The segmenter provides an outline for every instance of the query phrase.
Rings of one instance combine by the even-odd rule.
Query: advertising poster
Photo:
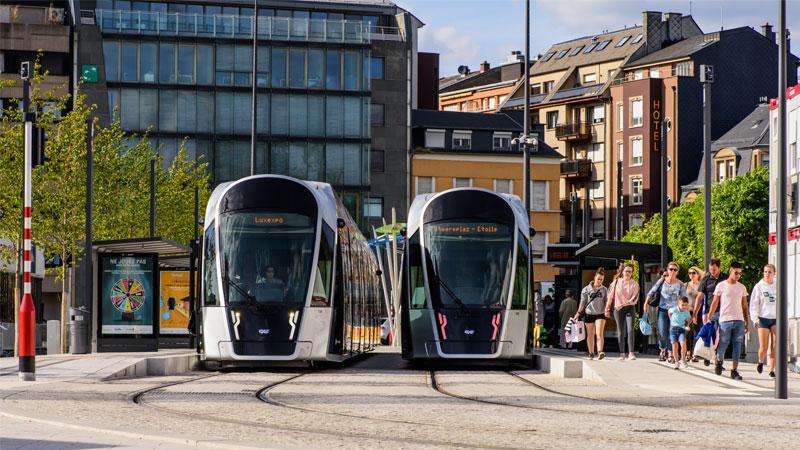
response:
[[[160,335],[188,335],[188,326],[190,314],[189,281],[189,271],[160,271]]]
[[[101,258],[101,281],[100,298],[102,314],[101,334],[118,334],[129,335],[154,333],[153,318],[155,293],[153,284],[154,274],[154,258],[146,256],[111,256]]]

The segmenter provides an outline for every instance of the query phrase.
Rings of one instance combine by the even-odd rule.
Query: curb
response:
[[[142,359],[128,366],[118,370],[102,378],[101,381],[105,381],[136,378],[151,376],[168,376],[186,373],[196,369],[199,365],[199,355],[192,353],[171,355],[148,357]]]

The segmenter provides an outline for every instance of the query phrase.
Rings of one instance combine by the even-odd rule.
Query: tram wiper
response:
[[[439,284],[445,291],[455,302],[459,307],[463,313],[468,313],[469,309],[463,302],[455,293],[441,278],[437,276],[437,280]]]
[[[233,287],[236,291],[246,299],[247,299],[248,305],[253,307],[257,309],[261,309],[261,306],[255,297],[251,294],[242,286],[235,282],[225,273],[224,276],[224,280],[227,286]]]

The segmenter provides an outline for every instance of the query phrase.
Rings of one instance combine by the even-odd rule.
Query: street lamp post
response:
[[[711,146],[710,142],[711,136],[711,116],[710,93],[711,85],[714,75],[713,70],[713,66],[707,65],[700,65],[700,80],[703,86],[703,114],[704,148],[704,264],[707,269],[712,257],[711,234],[711,199],[712,171]]]
[[[24,158],[23,205],[23,250],[22,254],[23,268],[23,298],[20,306],[17,326],[18,336],[19,378],[23,381],[35,381],[35,307],[32,296],[31,273],[31,260],[32,250],[31,227],[32,218],[31,214],[33,149],[33,139],[35,112],[32,112],[30,94],[30,81],[33,76],[33,64],[29,62],[22,62],[20,73],[23,83]]]
[[[660,123],[660,130],[661,134],[659,147],[661,152],[661,215],[662,222],[661,231],[661,269],[665,270],[668,263],[667,247],[668,249],[668,224],[667,220],[668,216],[667,169],[667,133],[667,127],[666,120],[662,119]]]
[[[777,209],[776,246],[777,254],[777,316],[775,397],[779,399],[788,399],[787,373],[788,327],[788,299],[787,280],[788,274],[787,255],[788,244],[787,237],[787,164],[786,141],[786,92],[787,88],[786,71],[787,48],[786,23],[786,7],[785,0],[779,0],[779,59],[778,120]]]
[[[254,0],[253,39],[253,47],[251,84],[252,89],[251,94],[251,137],[250,160],[250,175],[256,175],[256,158],[257,106],[257,62],[258,58],[257,53],[258,15],[258,1]]]
[[[530,99],[530,66],[529,62],[530,46],[530,0],[526,0],[525,21],[525,39],[524,84],[524,98],[523,135],[521,140],[523,153],[523,164],[524,200],[527,216],[530,217],[530,205],[531,201],[530,182],[530,156],[527,141],[529,137],[530,127],[529,107]]]

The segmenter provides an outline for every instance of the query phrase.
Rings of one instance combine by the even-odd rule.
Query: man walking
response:
[[[560,326],[559,330],[560,344],[561,348],[572,348],[572,342],[566,342],[564,330],[569,319],[573,317],[577,311],[578,307],[578,302],[574,297],[574,293],[570,290],[566,290],[566,298],[562,301],[558,311],[560,320]]]
[[[709,311],[712,300],[717,284],[728,279],[728,274],[721,271],[721,265],[720,260],[716,258],[712,258],[709,263],[708,272],[702,279],[699,286],[697,296],[694,300],[693,321],[694,325],[702,324],[708,321],[713,322],[716,330],[719,331],[719,313],[713,316],[709,316]],[[703,361],[707,367],[710,364],[709,360]]]
[[[718,283],[715,289],[708,317],[712,316],[719,306],[719,340],[717,350],[717,361],[715,367],[715,374],[722,375],[724,355],[729,343],[732,343],[733,368],[730,377],[735,380],[743,379],[738,372],[738,365],[743,339],[749,328],[749,313],[747,303],[747,288],[739,282],[742,272],[742,265],[734,261],[730,266],[730,272],[728,278],[723,282]]]

